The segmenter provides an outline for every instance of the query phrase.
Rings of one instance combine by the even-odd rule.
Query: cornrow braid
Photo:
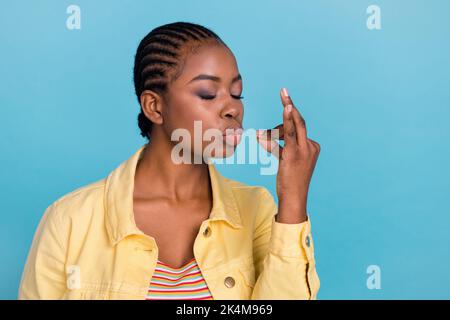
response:
[[[154,29],[143,38],[138,46],[135,58],[133,75],[134,81],[135,91],[139,104],[141,93],[145,90],[151,90],[163,95],[166,92],[168,84],[176,78],[181,68],[184,56],[187,53],[183,51],[187,44],[194,46],[196,45],[200,46],[208,40],[214,40],[223,45],[226,46],[217,34],[207,28],[197,24],[185,22],[176,22],[163,25]],[[150,140],[150,136],[152,127],[152,123],[144,114],[141,105],[141,110],[138,116],[138,125],[141,131],[141,136]]]

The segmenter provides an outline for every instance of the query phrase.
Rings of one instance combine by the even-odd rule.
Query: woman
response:
[[[235,148],[240,139],[243,118],[242,81],[233,53],[214,32],[197,24],[178,22],[161,26],[151,31],[139,44],[135,58],[134,81],[137,97],[141,107],[138,122],[141,132],[149,141],[106,177],[63,196],[48,207],[37,229],[22,277],[19,293],[19,299],[315,299],[320,285],[315,267],[314,252],[306,208],[308,188],[320,149],[317,143],[307,138],[305,122],[284,88],[281,92],[283,123],[273,129],[260,132],[257,140],[265,149],[280,157],[277,178],[278,208],[267,188],[250,185],[222,177],[210,161],[175,163],[173,153],[175,143],[171,138],[172,132],[181,129],[195,137],[194,122],[201,121],[202,133],[210,129],[219,130],[225,149]],[[183,155],[201,156],[208,144],[203,142],[183,151]],[[285,144],[284,149],[272,139],[278,129]],[[219,147],[212,152],[213,158],[227,155]]]

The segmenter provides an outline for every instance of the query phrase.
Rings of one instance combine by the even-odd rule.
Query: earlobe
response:
[[[158,124],[162,124],[163,122],[162,114],[161,109],[161,100],[158,94],[150,90],[146,90],[141,93],[140,97],[141,105],[142,110],[146,117],[154,123]]]

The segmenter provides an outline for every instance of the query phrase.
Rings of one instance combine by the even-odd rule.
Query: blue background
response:
[[[308,207],[312,222],[318,273],[322,282],[318,299],[371,299],[450,298],[450,207],[448,198],[450,189],[450,92],[450,26],[448,1],[355,1],[136,1],[65,1],[2,1],[0,13],[0,131],[1,164],[0,299],[16,299],[21,274],[35,229],[46,206],[69,191],[104,177],[146,142],[139,134],[136,119],[139,110],[132,82],[132,70],[135,51],[141,38],[156,26],[180,20],[203,24],[218,33],[235,53],[244,82],[245,128],[268,128],[281,122],[280,88],[285,85],[308,123],[308,137],[320,142],[322,149],[310,187]],[[225,176],[250,184],[266,186],[275,195],[275,176],[260,176],[260,165],[219,166]],[[381,7],[382,30],[368,30],[366,8],[373,3]],[[81,30],[68,30],[66,9],[71,3],[81,7]],[[366,268],[373,264],[381,267],[381,290],[368,290]]]

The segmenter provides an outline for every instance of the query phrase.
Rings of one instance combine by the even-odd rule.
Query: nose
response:
[[[230,103],[225,107],[223,108],[222,112],[222,116],[223,118],[234,119],[239,119],[242,113],[243,109],[241,103]]]

